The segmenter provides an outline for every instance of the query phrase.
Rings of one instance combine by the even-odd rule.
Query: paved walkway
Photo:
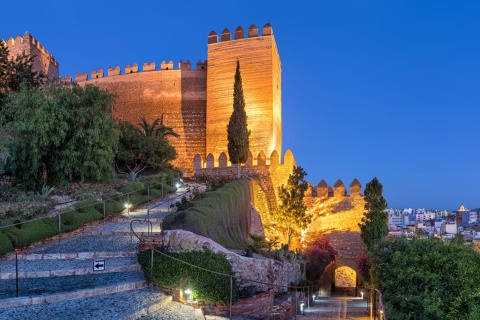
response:
[[[19,253],[18,258],[19,279],[18,284],[18,298],[16,297],[15,262],[15,254],[11,254],[0,261],[0,319],[43,319],[138,319],[149,314],[146,319],[201,319],[194,309],[171,301],[171,297],[158,291],[152,291],[147,287],[143,273],[136,257],[138,250],[138,239],[129,232],[131,223],[136,234],[159,233],[161,221],[168,213],[176,195],[170,195],[169,200],[161,199],[142,206],[131,212],[121,214],[89,227],[83,227],[81,231],[57,241],[50,241],[44,244],[30,247]],[[152,225],[137,220],[144,220],[148,215]],[[181,189],[177,195],[185,191]]]
[[[368,311],[368,307],[366,301],[355,297],[327,297],[323,298],[316,298],[315,303],[305,310],[303,315],[296,316],[298,320],[304,320],[321,319],[330,320],[345,319],[366,320],[370,319]]]

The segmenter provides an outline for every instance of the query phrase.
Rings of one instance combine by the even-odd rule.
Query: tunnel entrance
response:
[[[350,295],[355,296],[356,292],[357,278],[357,274],[355,270],[347,266],[341,266],[343,267],[336,268],[334,274],[332,295]]]

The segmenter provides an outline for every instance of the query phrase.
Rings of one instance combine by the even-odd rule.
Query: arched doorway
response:
[[[355,270],[347,266],[342,266],[335,269],[334,276],[334,289],[332,293],[342,295],[355,295],[356,291],[357,281],[357,274]]]

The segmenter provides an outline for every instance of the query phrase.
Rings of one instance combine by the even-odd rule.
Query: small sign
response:
[[[104,271],[105,269],[105,260],[94,260],[93,265],[93,271]]]

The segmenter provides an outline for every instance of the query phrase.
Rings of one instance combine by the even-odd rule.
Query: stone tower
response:
[[[261,151],[269,156],[275,149],[280,155],[282,151],[281,80],[281,64],[276,44],[271,26],[268,22],[262,29],[263,34],[259,35],[258,29],[254,24],[249,28],[246,36],[243,27],[236,28],[234,38],[228,29],[224,29],[219,38],[213,30],[208,37],[207,105],[206,112],[206,155],[211,153],[216,160],[223,151],[228,155],[227,125],[233,110],[233,86],[237,58],[239,61],[246,107],[248,128],[251,132],[250,139],[250,151],[255,159]]]
[[[32,56],[35,57],[34,60],[33,67],[35,71],[41,71],[51,79],[58,78],[59,74],[58,63],[53,57],[30,33],[26,32],[23,38],[20,35],[15,38],[11,37],[4,41],[9,49],[9,59],[15,59],[19,55],[25,54],[30,57]]]

